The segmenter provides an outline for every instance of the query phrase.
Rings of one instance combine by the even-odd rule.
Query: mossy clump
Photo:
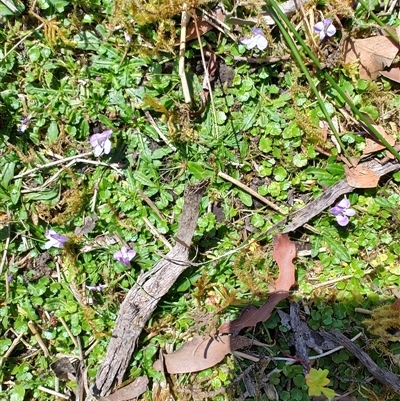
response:
[[[379,341],[384,342],[396,342],[400,341],[400,303],[396,301],[396,303],[375,308],[372,312],[371,317],[363,322],[366,326],[370,332],[378,337]]]

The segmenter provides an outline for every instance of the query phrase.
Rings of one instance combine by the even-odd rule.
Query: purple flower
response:
[[[62,248],[67,241],[68,241],[68,237],[59,234],[55,231],[51,229],[46,232],[45,236],[48,240],[50,240],[45,243],[45,249],[48,249],[52,247],[61,248]]]
[[[260,50],[264,50],[268,47],[268,42],[266,38],[264,33],[261,28],[252,28],[252,34],[250,37],[246,38],[242,38],[241,37],[240,42],[246,46],[247,50],[250,50],[256,47]]]
[[[136,251],[132,249],[126,248],[128,247],[123,246],[120,251],[116,251],[113,256],[116,260],[128,266],[130,265],[130,261],[136,256]]]
[[[105,154],[109,154],[111,149],[111,142],[109,139],[110,135],[112,134],[112,130],[106,130],[104,132],[92,135],[89,139],[90,143],[94,150],[94,155],[97,157],[104,153]]]
[[[330,210],[333,215],[335,215],[337,221],[340,226],[346,226],[349,222],[349,217],[347,216],[354,216],[355,214],[355,210],[350,208],[350,201],[346,198],[342,200],[335,206]]]
[[[12,281],[14,277],[11,273],[10,275],[7,276],[7,281],[8,283]]]
[[[20,133],[23,133],[28,129],[31,117],[32,116],[28,116],[24,118],[22,118],[20,119],[20,123],[21,123],[17,128]]]
[[[320,40],[322,40],[327,36],[331,37],[336,34],[336,29],[334,25],[333,26],[332,21],[329,17],[319,22],[314,25],[314,32],[318,33],[319,35]]]
[[[85,285],[86,289],[90,290],[88,291],[96,292],[100,292],[107,287],[107,285],[103,285],[102,284],[95,286],[91,286]]]

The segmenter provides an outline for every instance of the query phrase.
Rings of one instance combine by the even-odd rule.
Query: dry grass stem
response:
[[[264,203],[274,210],[278,212],[283,215],[287,215],[288,213],[258,193],[239,181],[220,171],[217,175],[224,179],[232,183],[245,191]]]
[[[34,336],[38,344],[42,350],[45,357],[47,358],[51,355],[50,354],[47,347],[44,343],[37,329],[36,325],[33,321],[29,321],[28,324],[28,326],[30,330]]]

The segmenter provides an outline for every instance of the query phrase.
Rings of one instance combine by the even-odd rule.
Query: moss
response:
[[[373,310],[371,317],[363,322],[371,333],[377,336],[380,342],[395,342],[400,341],[399,333],[400,331],[400,309],[395,307],[396,303],[392,305],[385,305],[377,308]]]

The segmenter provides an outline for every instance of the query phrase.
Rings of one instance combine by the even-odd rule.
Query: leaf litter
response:
[[[167,373],[187,373],[199,371],[213,366],[221,361],[227,354],[244,347],[255,345],[264,345],[249,338],[238,335],[241,330],[248,327],[254,327],[257,323],[267,321],[277,304],[290,295],[290,289],[295,285],[295,268],[292,260],[296,257],[296,245],[285,235],[279,234],[275,236],[273,244],[273,257],[279,268],[279,274],[277,280],[272,284],[270,297],[260,308],[250,305],[244,308],[240,316],[233,321],[226,322],[219,327],[217,331],[218,335],[214,337],[207,337],[199,336],[186,343],[177,351],[173,353],[164,355],[165,366]],[[153,367],[158,370],[162,369],[161,362],[159,359]]]
[[[279,274],[277,280],[269,286],[270,294],[268,300],[259,308],[251,304],[245,308],[237,319],[222,324],[217,331],[217,336],[196,336],[191,341],[186,343],[176,352],[164,355],[164,362],[156,361],[154,368],[162,370],[164,364],[167,373],[189,373],[209,368],[221,362],[225,356],[236,350],[254,345],[261,346],[266,345],[238,334],[245,328],[254,327],[259,323],[267,321],[280,301],[286,299],[290,294],[290,290],[295,284],[295,268],[292,260],[296,257],[296,248],[293,242],[285,234],[277,234],[274,239],[273,248],[273,257],[279,268]],[[331,205],[339,195],[351,192],[355,188],[373,188],[377,186],[379,179],[383,174],[398,169],[395,162],[385,171],[384,163],[378,164],[361,163],[352,167],[345,166],[346,180],[338,183],[337,192],[326,190],[317,203],[311,202],[306,207],[307,215],[303,214],[303,220],[299,219],[299,212],[284,219],[284,223],[293,220],[284,230],[291,231],[297,229]],[[345,62],[360,61],[359,77],[367,79],[376,79],[379,73],[389,77],[391,71],[395,71],[393,63],[399,49],[391,40],[383,36],[364,39],[348,38],[345,44]],[[209,62],[206,69],[209,75],[209,81],[205,77],[203,81],[203,101],[201,109],[197,112],[192,114],[192,118],[200,117],[206,109],[217,65],[217,53],[208,47]],[[133,396],[138,396],[146,390],[148,381],[146,377],[142,383],[133,383],[116,391],[112,395],[102,398],[117,401],[122,401]],[[200,35],[204,35],[212,29],[212,25],[202,21],[200,16],[197,30],[194,24],[189,25],[186,40],[188,41]],[[318,383],[312,381],[312,375],[305,378],[311,383],[310,388],[315,385],[314,392],[321,391],[331,398],[333,390],[324,389],[330,380],[326,380],[326,373],[322,371],[323,375],[319,377]],[[368,137],[362,155],[369,155],[384,149],[383,145]],[[82,232],[77,230],[76,234],[87,235],[97,226],[93,222],[85,221]],[[381,126],[374,125],[391,145],[395,145],[395,138],[386,134]]]

